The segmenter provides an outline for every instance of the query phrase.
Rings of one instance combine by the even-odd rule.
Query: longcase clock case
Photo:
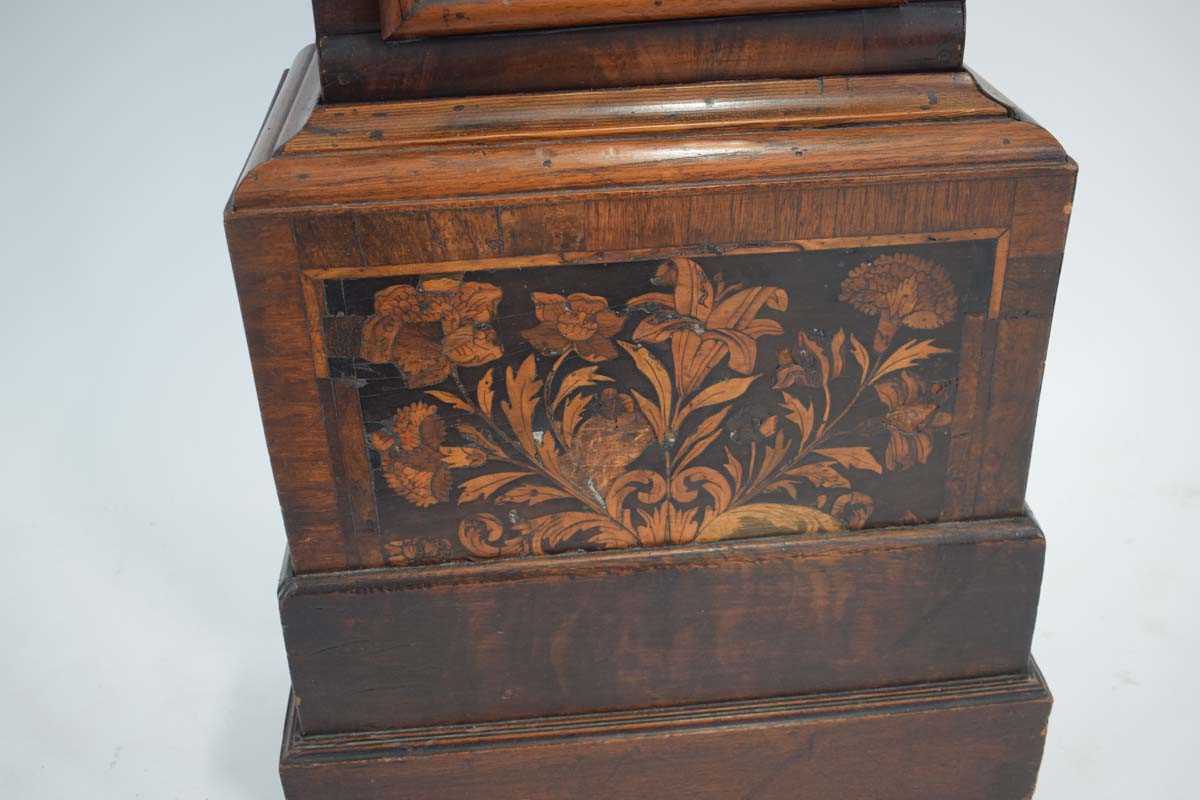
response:
[[[1023,502],[1038,398],[1076,171],[1056,140],[962,66],[962,2],[767,1],[736,3],[716,18],[689,2],[315,2],[318,39],[287,72],[225,214],[229,244],[289,546],[278,595],[293,683],[280,770],[289,799],[666,797],[963,798],[1014,800],[1032,795],[1051,699],[1030,654],[1045,543]]]

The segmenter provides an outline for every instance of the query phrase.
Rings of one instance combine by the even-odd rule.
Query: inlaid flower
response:
[[[955,289],[945,270],[937,264],[908,254],[899,253],[881,256],[852,270],[841,285],[840,299],[851,304],[862,313],[880,317],[873,345],[875,352],[884,352],[901,326],[927,330],[940,328],[952,320],[958,308]]]
[[[636,409],[631,396],[606,387],[596,398],[597,402],[593,406],[594,412],[584,420],[572,434],[570,445],[562,458],[563,473],[574,485],[592,489],[596,495],[603,496],[612,482],[634,462],[654,439],[654,434],[646,420]]]
[[[890,470],[905,469],[927,462],[933,451],[933,431],[950,426],[953,416],[942,409],[935,392],[931,391],[925,382],[908,370],[903,370],[893,379],[882,381],[874,386],[877,394],[887,411],[882,420],[890,435],[885,457],[885,466]]]
[[[864,528],[874,512],[875,506],[873,498],[861,492],[849,492],[838,497],[833,504],[831,511],[833,516],[842,521],[850,530],[858,530]]]
[[[538,325],[521,333],[542,354],[560,354],[573,351],[588,362],[599,362],[615,358],[618,352],[612,340],[624,324],[624,316],[611,310],[605,298],[581,293],[564,295],[536,292],[532,294]]]
[[[727,357],[730,368],[744,375],[752,374],[755,365],[757,340],[764,336],[782,334],[782,328],[777,321],[757,317],[764,308],[783,312],[788,306],[788,296],[781,288],[769,286],[746,288],[739,284],[726,285],[721,277],[711,281],[698,263],[688,258],[674,258],[659,266],[654,283],[673,287],[673,293],[656,292],[634,298],[629,305],[658,308],[638,324],[634,334],[635,340],[653,343],[670,341],[681,393],[686,394],[696,390],[714,367]]]
[[[823,379],[822,360],[826,358],[820,342],[800,332],[797,336],[796,346],[792,348],[782,348],[777,351],[778,364],[774,389],[785,389],[797,386],[808,388],[817,388],[822,386]]]
[[[478,366],[495,360],[503,354],[493,325],[502,291],[492,284],[466,282],[456,279],[430,279],[417,285],[403,284],[384,289],[375,295],[375,313],[364,323],[360,356],[371,363],[394,363],[410,388],[420,388],[437,384],[447,379],[455,366]]]
[[[385,547],[388,564],[395,566],[402,566],[418,564],[431,564],[443,562],[449,559],[453,552],[452,544],[446,539],[411,538],[387,543]]]
[[[452,482],[451,468],[483,466],[487,454],[475,447],[444,447],[447,429],[435,406],[420,401],[396,410],[388,426],[373,433],[370,438],[371,445],[380,455],[383,476],[391,489],[417,507],[427,507],[449,500]]]

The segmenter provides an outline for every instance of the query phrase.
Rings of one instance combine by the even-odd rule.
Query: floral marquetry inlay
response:
[[[380,532],[392,564],[554,553],[572,550],[678,545],[784,533],[820,533],[937,518],[940,513],[964,317],[986,313],[992,284],[994,242],[966,241],[910,246],[667,258],[638,262],[477,271],[439,277],[360,277],[324,281],[327,329],[338,329],[340,346],[329,350],[330,375],[358,386],[363,416]]]

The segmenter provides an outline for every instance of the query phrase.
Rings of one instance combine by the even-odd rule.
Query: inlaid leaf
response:
[[[766,491],[784,491],[794,500],[798,500],[798,491],[796,485],[791,481],[785,480],[781,480],[770,484],[766,487]]]
[[[868,447],[846,447],[842,448],[831,448],[821,449],[814,451],[818,454],[834,460],[843,467],[866,470],[878,474],[882,474],[883,469]]]
[[[805,402],[785,391],[783,391],[783,406],[787,411],[786,418],[798,426],[801,434],[801,444],[806,443],[813,428],[815,417],[812,405]]]
[[[571,393],[581,389],[590,387],[602,382],[612,382],[612,378],[599,373],[599,366],[592,365],[581,368],[568,374],[562,381],[552,404],[552,409],[557,409]]]
[[[759,477],[769,475],[783,463],[791,445],[781,432],[779,432],[772,443],[765,447],[761,465],[759,469]]]
[[[710,415],[685,439],[679,448],[680,455],[677,464],[677,468],[682,468],[704,452],[721,434],[720,426],[730,411],[729,406]]]
[[[631,395],[654,432],[656,439],[662,441],[666,434],[666,421],[663,417],[661,409],[650,400],[635,390],[631,390]]]
[[[748,538],[785,533],[810,533],[835,531],[843,528],[842,523],[830,515],[815,508],[792,504],[757,503],[733,508],[709,521],[701,531],[697,541],[710,542],[736,538]]]
[[[477,386],[477,395],[479,407],[482,413],[486,416],[490,418],[492,414],[495,393],[494,392],[494,369],[489,369],[485,375],[481,378]]]
[[[621,347],[632,357],[637,367],[649,380],[653,388],[658,401],[661,417],[664,423],[664,433],[666,421],[671,419],[672,403],[672,386],[669,374],[662,364],[647,348],[624,342],[620,342]]]
[[[534,519],[525,524],[525,532],[531,542],[532,553],[542,555],[562,549],[564,545],[578,536],[586,534],[584,542],[606,547],[628,547],[636,544],[636,537],[614,520],[593,512],[567,512],[551,514]]]
[[[721,513],[731,505],[733,498],[733,490],[725,476],[718,471],[709,467],[698,466],[679,472],[672,481],[671,492],[673,499],[681,503],[690,503],[696,500],[701,490],[710,497],[713,503],[711,517]]]
[[[880,366],[874,378],[876,380],[894,372],[911,367],[922,361],[935,355],[952,352],[948,349],[937,347],[931,340],[911,340],[899,346]]]
[[[473,443],[484,450],[492,457],[498,459],[505,459],[506,455],[502,448],[497,445],[489,436],[472,423],[464,422],[459,422],[456,426],[459,433]]]
[[[536,505],[546,502],[559,499],[569,499],[571,495],[556,487],[533,484],[527,484],[508,490],[496,498],[498,503]]]
[[[724,450],[726,457],[725,468],[733,480],[733,483],[736,489],[740,490],[742,486],[744,478],[744,469],[740,461],[735,457],[730,449],[727,446]]]
[[[575,434],[582,419],[583,412],[593,400],[593,396],[584,394],[572,396],[566,405],[562,420],[562,427],[565,440],[564,444],[569,447],[573,444]]]
[[[758,378],[757,374],[752,376],[729,379],[712,384],[695,395],[682,409],[675,424],[680,425],[691,414],[700,409],[710,406],[733,401],[743,395],[749,387]]]
[[[767,437],[774,436],[778,430],[779,421],[777,415],[772,415],[762,422],[759,427],[759,431],[762,435]]]
[[[432,397],[442,402],[450,405],[466,413],[474,413],[475,409],[460,397],[452,393],[438,390],[427,390],[426,393]]]
[[[806,479],[816,488],[850,488],[850,481],[832,467],[832,462],[822,462],[811,464],[807,464],[787,471],[787,476]]]
[[[830,344],[831,360],[831,379],[835,379],[841,376],[844,369],[844,354],[846,342],[846,336],[845,329],[843,328],[838,330],[832,339]]]
[[[458,500],[460,505],[482,499],[486,499],[509,484],[515,481],[533,474],[526,471],[518,472],[501,472],[488,474],[467,480],[460,485],[461,493]]]
[[[469,447],[440,447],[439,450],[443,463],[452,468],[470,468],[482,466],[487,460],[486,454],[482,449]]]
[[[870,367],[870,355],[867,349],[858,339],[855,335],[851,334],[850,339],[851,352],[861,371],[861,375],[860,382],[865,381],[868,375]]]
[[[537,448],[533,435],[533,419],[541,383],[536,378],[536,361],[534,355],[529,355],[516,372],[510,366],[506,371],[506,383],[507,399],[501,403],[501,407],[520,443],[525,452],[532,457],[536,457]]]

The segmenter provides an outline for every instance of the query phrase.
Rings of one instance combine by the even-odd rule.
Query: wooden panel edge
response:
[[[317,50],[315,45],[308,45],[297,54],[291,67],[283,73],[263,123],[239,174],[227,206],[227,213],[232,211],[239,188],[253,170],[278,153],[284,133],[293,135],[308,117],[319,99],[319,81],[317,66]],[[303,113],[298,113],[296,109],[306,109]]]
[[[1036,126],[1008,120],[968,120],[934,123],[896,124],[774,131],[748,131],[735,136],[712,133],[683,138],[676,148],[663,148],[660,138],[648,136],[564,141],[550,149],[535,143],[498,143],[483,155],[477,146],[461,145],[391,151],[359,151],[274,159],[253,170],[234,195],[239,208],[275,208],[361,202],[468,200],[482,196],[519,196],[538,193],[627,191],[665,183],[695,185],[762,182],[863,174],[879,181],[885,174],[932,170],[962,166],[977,170],[990,166],[1044,164],[1063,165],[1064,154],[1054,139]],[[679,158],[679,147],[686,147],[688,158]]]
[[[718,4],[697,2],[693,0],[657,0],[653,4],[631,0],[576,0],[568,4],[557,0],[500,0],[464,2],[460,0],[380,0],[382,34],[385,39],[396,40],[426,36],[446,36],[509,31],[678,20],[723,16],[824,11],[850,11],[876,7],[896,7],[904,4],[907,0],[735,0]]]
[[[577,576],[719,565],[725,561],[800,559],[835,554],[922,547],[939,544],[972,545],[984,542],[1045,541],[1041,529],[1031,517],[1026,515],[997,519],[904,526],[818,536],[798,534],[673,547],[638,549],[424,565],[303,574],[290,571],[281,577],[278,593],[281,606],[294,597],[384,591],[407,591],[442,586],[518,581],[559,576]]]
[[[327,761],[330,757],[369,758],[409,757],[466,747],[518,747],[525,743],[624,735],[652,736],[658,733],[761,724],[779,724],[797,720],[832,719],[878,713],[904,714],[998,703],[1052,702],[1049,687],[1033,659],[1028,673],[903,686],[765,699],[508,721],[432,726],[387,731],[305,736],[296,722],[300,704],[294,694],[289,697],[284,760],[289,764]]]
[[[609,25],[386,41],[376,32],[320,37],[322,82],[327,102],[340,103],[615,87],[855,74],[957,70],[961,68],[965,30],[962,0],[929,0],[896,7],[879,7],[856,10],[716,17],[648,22],[635,25]]]
[[[775,127],[816,127],[1007,116],[1007,109],[978,90],[969,73],[949,72],[784,80],[746,81],[507,95],[316,106],[306,126],[284,145],[283,154],[394,148],[442,143],[483,142],[659,132],[672,133],[699,130]]]

